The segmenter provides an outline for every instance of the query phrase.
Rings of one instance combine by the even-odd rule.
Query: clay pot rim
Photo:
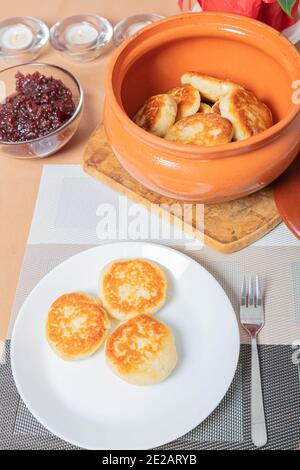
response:
[[[234,14],[209,12],[203,12],[199,13],[186,13],[173,16],[152,24],[146,27],[135,35],[129,38],[121,44],[115,52],[108,66],[106,77],[106,93],[109,94],[110,104],[114,113],[116,114],[128,132],[140,141],[153,147],[158,150],[162,150],[173,156],[189,159],[209,160],[215,158],[224,158],[230,156],[243,154],[262,147],[279,137],[292,123],[298,115],[300,111],[300,105],[292,104],[286,116],[270,128],[260,134],[244,140],[216,146],[208,147],[201,147],[194,144],[186,144],[169,141],[154,135],[146,131],[134,123],[128,116],[125,111],[116,98],[112,83],[114,68],[119,57],[127,47],[130,44],[140,38],[150,30],[156,29],[158,25],[166,24],[186,18],[195,18],[195,16],[200,16],[215,17],[216,19],[234,19],[239,21],[246,26],[253,26],[261,29],[269,34],[273,35],[274,39],[281,42],[282,47],[289,55],[294,54],[299,63],[299,73],[300,71],[300,57],[299,53],[293,44],[279,32],[271,27],[261,22],[254,19]]]

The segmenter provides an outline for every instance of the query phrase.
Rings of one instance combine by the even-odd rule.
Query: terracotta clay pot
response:
[[[235,199],[259,190],[277,178],[290,164],[300,150],[300,120],[299,105],[292,103],[292,83],[300,78],[300,56],[295,48],[275,30],[255,20],[230,14],[206,13],[174,16],[150,26],[118,48],[109,66],[106,81],[106,100],[104,116],[105,129],[110,143],[119,161],[130,174],[145,186],[163,195],[183,200],[209,203]],[[260,134],[243,141],[212,147],[206,147],[170,142],[146,132],[132,122],[131,118],[149,96],[161,93],[179,84],[181,74],[192,70],[234,81],[251,90],[272,109],[275,122],[273,127]]]

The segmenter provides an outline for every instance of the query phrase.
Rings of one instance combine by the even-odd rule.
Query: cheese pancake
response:
[[[214,113],[207,114],[203,113],[199,113],[183,119],[175,124],[170,130],[165,137],[167,140],[179,142],[186,144],[192,144],[204,146],[211,146],[225,144],[231,141],[233,134],[233,129],[230,121]]]
[[[199,110],[201,99],[199,91],[190,85],[184,85],[172,89],[167,93],[172,96],[175,100],[177,104],[177,113],[176,120],[179,120],[185,117],[195,114]]]
[[[110,263],[104,270],[101,276],[100,283],[100,296],[104,306],[113,317],[122,320],[129,319],[139,314],[154,314],[160,309],[166,300],[167,280],[165,275],[161,268],[154,263],[144,259],[122,259]]]
[[[106,312],[92,297],[80,292],[76,292],[63,295],[53,302],[49,311],[46,326],[46,335],[49,343],[57,354],[65,360],[73,360],[85,358],[91,355],[100,347],[106,336],[107,332],[110,327],[110,322]]]
[[[213,111],[212,112],[212,107],[206,103],[201,103],[199,110],[199,113],[212,113]]]
[[[137,125],[149,132],[157,136],[164,137],[170,127],[174,124],[177,113],[177,104],[174,98],[168,94],[162,94],[150,97],[134,117],[133,120]]]
[[[220,107],[221,115],[232,122],[234,130],[234,140],[240,141],[260,133],[271,127],[273,123],[272,114],[268,107],[263,103],[251,92],[244,89],[236,89],[231,92],[220,100]]]
[[[106,360],[112,371],[116,373],[119,377],[128,382],[137,385],[148,385],[160,382],[170,375],[176,365],[177,359],[177,355],[175,343],[173,336],[169,328],[164,324],[151,316],[145,315],[140,315],[119,325],[116,329],[107,339],[105,348]]]
[[[232,90],[236,88],[241,88],[240,85],[234,83],[228,80],[222,80],[206,75],[195,72],[188,72],[183,74],[181,78],[181,84],[189,84],[198,89],[201,95],[202,99],[214,102],[218,101],[222,97]]]

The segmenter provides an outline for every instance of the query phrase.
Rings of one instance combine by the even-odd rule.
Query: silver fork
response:
[[[259,360],[257,344],[257,335],[264,325],[263,295],[258,275],[255,279],[255,286],[253,275],[250,275],[248,293],[247,290],[247,284],[246,275],[243,275],[242,286],[240,312],[240,320],[243,327],[251,337],[251,360],[252,364],[251,387],[251,431],[252,441],[256,447],[263,447],[267,442],[267,434],[264,409]]]

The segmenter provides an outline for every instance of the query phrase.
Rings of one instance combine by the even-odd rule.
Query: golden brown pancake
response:
[[[199,91],[190,85],[184,85],[172,89],[167,93],[172,96],[175,100],[177,104],[177,113],[176,120],[179,120],[185,117],[195,114],[199,109],[201,101],[200,95]]]
[[[177,104],[174,98],[168,94],[162,94],[150,97],[134,117],[133,120],[137,125],[149,132],[157,136],[164,137],[170,127],[174,124],[177,113]]]
[[[85,358],[91,355],[100,347],[106,336],[107,332],[110,327],[110,322],[106,312],[92,297],[80,292],[77,292],[63,295],[53,302],[50,308],[47,319],[46,328],[46,335],[49,343],[57,354],[66,360],[72,360]]]
[[[199,113],[183,119],[175,124],[170,130],[165,137],[167,140],[179,142],[186,144],[192,144],[206,146],[211,146],[225,144],[231,141],[233,133],[232,123],[226,119],[217,114],[213,113],[207,114],[203,113]]]
[[[260,133],[271,127],[273,123],[272,114],[268,107],[263,103],[250,91],[243,89],[235,89],[225,96],[220,101],[220,107],[221,115],[231,121],[234,129],[234,140],[243,140]]]
[[[166,300],[167,280],[165,275],[161,268],[154,263],[144,259],[122,259],[110,263],[104,270],[100,279],[100,295],[104,306],[113,317],[122,320],[129,319],[140,314],[154,314],[160,309]]]
[[[164,324],[151,316],[145,315],[140,315],[119,325],[116,329],[107,339],[105,349],[107,363],[110,367],[119,377],[128,382],[137,385],[146,385],[158,383],[166,378],[171,373],[175,366],[177,361],[177,355],[176,348],[173,336],[169,328]]]
[[[241,88],[241,86],[232,82],[228,80],[220,80],[220,79],[196,72],[188,72],[183,74],[181,78],[181,84],[190,84],[199,90],[202,99],[214,102],[218,101],[222,97],[232,90],[236,88]]]
[[[212,112],[212,107],[206,103],[201,103],[199,110],[199,113],[212,113],[213,111]]]

